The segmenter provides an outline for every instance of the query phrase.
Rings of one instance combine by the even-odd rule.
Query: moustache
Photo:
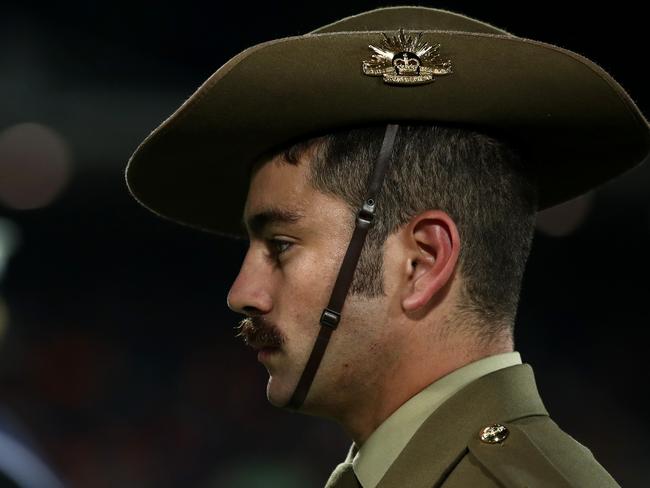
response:
[[[254,316],[245,318],[235,327],[237,331],[236,337],[242,339],[245,344],[256,350],[267,348],[277,348],[282,346],[285,341],[284,337],[276,325],[270,322],[262,316]]]

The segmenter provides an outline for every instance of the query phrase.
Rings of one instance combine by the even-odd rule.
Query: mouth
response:
[[[242,320],[238,327],[239,331],[237,336],[241,338],[247,346],[257,352],[258,361],[262,362],[280,353],[285,342],[285,339],[276,326],[261,316],[253,316]]]
[[[265,346],[258,348],[254,348],[258,353],[257,357],[258,361],[262,362],[269,359],[274,356],[280,353],[281,349],[279,346]]]
[[[255,351],[272,350],[279,350],[282,346],[276,342],[263,341],[259,341],[251,340],[246,344]]]

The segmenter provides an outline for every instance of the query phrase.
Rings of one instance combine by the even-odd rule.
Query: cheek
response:
[[[361,299],[353,297],[347,300],[343,318],[339,327],[337,341],[341,342],[340,347],[348,363],[357,363],[357,367],[375,369],[377,364],[383,364],[391,359],[394,350],[398,350],[397,343],[399,339],[387,313],[385,300],[379,299]]]
[[[327,305],[337,275],[339,263],[338,256],[325,258],[323,253],[301,249],[300,252],[288,259],[284,266],[280,280],[277,285],[277,291],[275,302],[277,315],[276,319],[287,327],[291,327],[292,332],[309,337],[315,336],[319,327],[319,321],[322,311]]]
[[[283,274],[283,288],[281,292],[285,300],[289,294],[295,302],[302,298],[306,303],[317,304],[321,309],[326,306],[335,282],[342,257],[328,252],[304,249],[300,249],[292,259],[286,265]]]

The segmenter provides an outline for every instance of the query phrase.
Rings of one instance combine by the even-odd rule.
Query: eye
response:
[[[277,257],[289,249],[293,243],[292,242],[279,239],[268,239],[267,244],[272,254]]]

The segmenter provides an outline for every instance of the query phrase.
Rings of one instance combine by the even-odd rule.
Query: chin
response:
[[[278,378],[271,376],[268,381],[266,391],[267,395],[267,399],[272,406],[293,411],[295,410],[287,406],[294,392],[295,384],[288,385],[278,380]],[[313,388],[312,388],[305,401],[301,407],[297,411],[302,414],[327,418],[331,418],[331,412],[314,397]]]
[[[271,375],[269,378],[266,389],[267,399],[273,406],[281,408],[285,406],[289,401],[293,392],[293,390],[275,376]]]

